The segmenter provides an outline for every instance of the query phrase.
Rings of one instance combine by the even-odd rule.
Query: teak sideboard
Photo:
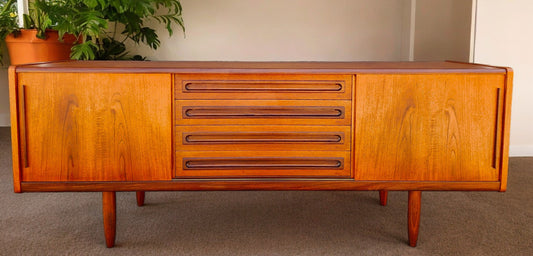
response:
[[[106,245],[112,247],[115,241],[116,206],[115,192],[120,191],[137,191],[137,203],[143,206],[145,191],[199,190],[379,190],[381,204],[386,205],[388,190],[408,190],[408,237],[410,246],[416,246],[420,219],[421,190],[505,191],[507,182],[512,74],[511,68],[452,62],[159,62],[69,61],[14,66],[9,70],[14,186],[15,192],[68,191],[88,191],[103,192],[103,217]]]

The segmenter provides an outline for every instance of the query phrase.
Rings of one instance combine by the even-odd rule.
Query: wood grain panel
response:
[[[351,176],[350,171],[350,151],[233,151],[178,151],[176,154],[176,178],[226,178],[277,177],[315,177],[313,178],[326,177],[347,178]]]
[[[499,167],[495,166],[495,161],[500,161],[498,149],[501,145],[500,133],[501,125],[501,95],[504,83],[504,75],[454,74],[447,75],[358,75],[356,91],[355,179],[362,180],[463,181],[499,181]]]
[[[351,101],[323,100],[211,100],[176,100],[175,105],[176,125],[222,125],[243,124],[250,125],[269,124],[276,125],[274,124],[286,125],[290,124],[299,125],[350,125],[351,121]]]
[[[170,87],[171,79],[170,74],[154,74],[132,75],[107,74],[47,73],[19,73],[19,84],[25,88],[25,106],[19,109],[25,117],[26,123],[24,128],[27,141],[28,167],[23,170],[23,181],[127,181],[150,180],[169,180],[172,174],[171,111],[172,96]]]
[[[268,99],[343,99],[347,100],[351,99],[352,91],[352,82],[351,75],[309,75],[265,74],[204,74],[179,74],[175,75],[175,91],[176,99]]]
[[[304,151],[328,151],[333,150],[350,151],[351,141],[351,130],[349,126],[259,126],[255,125],[239,126],[232,126],[179,126],[176,130],[175,143],[175,149],[179,151],[275,151],[291,151],[295,150]]]

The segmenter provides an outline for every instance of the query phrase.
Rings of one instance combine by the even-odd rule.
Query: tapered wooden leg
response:
[[[380,200],[380,204],[383,206],[386,206],[387,204],[388,191],[386,190],[380,190],[379,193]]]
[[[115,243],[116,227],[116,192],[102,192],[103,210],[103,218],[104,230],[106,242],[107,247],[109,248],[113,247]]]
[[[419,231],[420,218],[421,206],[421,191],[408,191],[408,227],[409,245],[416,248]]]
[[[145,197],[145,191],[137,191],[136,194],[137,205],[140,207],[144,205]]]

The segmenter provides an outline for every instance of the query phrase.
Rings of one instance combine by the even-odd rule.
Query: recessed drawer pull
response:
[[[196,82],[187,82],[184,87],[186,92],[204,92],[208,91],[225,92],[246,92],[269,91],[292,92],[290,91],[299,92],[323,92],[342,91],[343,87],[343,84],[336,82],[307,82],[303,83],[289,82],[274,82],[276,81],[260,83],[262,82],[227,82],[223,81],[219,82],[203,82],[200,81]]]
[[[225,134],[217,133],[206,133],[202,134],[198,133],[199,134],[191,134],[185,135],[184,144],[200,144],[207,143],[205,144],[242,143],[337,143],[342,141],[342,136],[333,134],[312,134],[308,135],[295,133],[278,133],[274,134],[248,133],[250,134],[242,133],[229,133]]]
[[[343,118],[344,108],[340,107],[224,107],[184,107],[184,117],[193,118],[281,118]]]
[[[19,110],[20,116],[19,121],[20,151],[21,163],[24,169],[29,167],[28,152],[27,140],[26,113],[26,85],[21,84],[19,88]]]
[[[273,158],[257,158],[237,159],[233,158],[223,159],[184,159],[184,165],[185,169],[304,169],[321,169],[325,168],[332,169],[340,169],[343,167],[343,163],[342,159],[295,159]]]

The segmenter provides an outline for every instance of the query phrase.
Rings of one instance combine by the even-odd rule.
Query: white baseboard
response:
[[[533,145],[514,145],[516,146],[511,145],[509,150],[509,154],[511,157],[526,156],[533,156]]]
[[[10,125],[10,115],[8,114],[0,114],[0,127],[9,127]]]

